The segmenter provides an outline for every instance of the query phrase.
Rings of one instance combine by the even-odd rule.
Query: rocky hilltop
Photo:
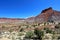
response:
[[[35,20],[38,22],[44,22],[51,21],[55,21],[60,22],[60,18],[59,20],[60,16],[60,12],[52,9],[50,6],[49,8],[42,10],[42,12],[38,15],[35,17]]]
[[[33,22],[37,22],[38,23],[50,21],[54,21],[57,22],[55,21],[60,22],[60,12],[52,9],[52,7],[49,7],[49,8],[42,10],[42,12],[38,15],[34,17],[28,19],[28,21],[31,21],[31,23],[33,19]]]

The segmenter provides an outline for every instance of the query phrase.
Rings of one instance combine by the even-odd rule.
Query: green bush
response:
[[[2,28],[5,28],[5,26],[2,26]]]
[[[60,24],[59,24],[54,27],[57,29],[59,29],[60,28]]]
[[[19,33],[18,36],[20,36],[25,35],[23,33]]]
[[[12,30],[11,28],[9,31],[10,33],[14,31]]]
[[[23,27],[22,29],[21,27],[20,32],[24,31]]]
[[[53,23],[55,21],[51,20],[49,20],[47,21]]]
[[[44,28],[45,31],[46,29],[46,33],[49,33],[54,34],[54,30],[53,32],[52,30],[48,28]]]
[[[30,38],[34,37],[34,32],[30,31],[28,31],[25,36],[26,38]]]
[[[31,25],[34,27],[38,26],[35,24],[36,25]]]
[[[44,35],[44,31],[43,31],[36,29],[35,28],[34,32],[37,36],[39,39],[43,39],[42,38]]]
[[[60,39],[60,36],[57,38]]]

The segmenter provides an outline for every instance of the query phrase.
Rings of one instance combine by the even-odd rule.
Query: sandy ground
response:
[[[0,38],[0,40],[10,40],[12,39],[4,38]]]

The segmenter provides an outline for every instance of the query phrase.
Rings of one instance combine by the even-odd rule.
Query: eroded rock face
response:
[[[60,21],[59,17],[60,19],[60,12],[58,11],[53,10],[51,7],[49,8],[48,8],[42,11],[41,14],[37,15],[35,18],[36,21],[39,22],[45,22],[49,20],[58,21]]]
[[[42,10],[42,12],[38,15],[34,17],[27,18],[25,21],[29,23],[37,22],[38,23],[46,22],[50,20],[57,21],[59,22],[60,21],[59,17],[60,19],[60,12],[52,9],[50,6],[49,8]]]

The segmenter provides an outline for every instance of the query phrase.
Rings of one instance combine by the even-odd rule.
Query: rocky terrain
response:
[[[0,40],[56,40],[60,39],[60,12],[52,9],[50,6],[49,8],[42,10],[42,12],[38,15],[37,16],[24,19],[22,18],[0,18]]]
[[[42,10],[43,11],[39,14],[37,16],[24,19],[22,18],[0,18],[0,30],[4,29],[3,28],[7,29],[8,28],[8,29],[12,27],[13,29],[18,28],[23,25],[33,25],[46,22],[52,22],[50,21],[54,22],[52,21],[56,22],[60,22],[60,12],[53,9],[54,8],[49,7],[49,8]],[[7,28],[5,28],[6,26]]]
[[[60,18],[59,20],[60,16],[60,11],[53,10],[50,6],[49,8],[42,10],[42,12],[38,15],[37,16],[24,19],[16,18],[0,18],[0,23],[7,23],[12,22],[10,23],[15,22],[23,22],[24,21],[30,23],[37,22],[42,23],[40,22],[45,22],[53,20],[54,21],[60,22]]]
[[[58,11],[53,10],[51,7],[49,8],[48,8],[42,11],[41,14],[37,15],[36,18],[35,18],[37,22],[42,22],[53,21],[57,21],[58,22],[59,21],[60,23],[60,18],[59,20],[60,16],[60,12]]]

